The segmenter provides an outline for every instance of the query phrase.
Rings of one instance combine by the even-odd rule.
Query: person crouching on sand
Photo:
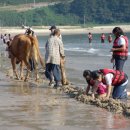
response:
[[[90,87],[91,84],[92,88],[92,96],[94,99],[96,92],[99,96],[100,94],[100,97],[104,97],[105,99],[109,99],[111,94],[111,91],[112,93],[112,98],[117,99],[126,99],[129,95],[130,97],[130,92],[127,92],[126,88],[128,83],[128,78],[126,74],[124,72],[116,70],[105,68],[106,69],[102,69],[95,71],[85,70],[83,74],[83,75],[87,81],[88,82],[89,80],[89,84],[87,88],[86,93],[89,91]],[[112,87],[113,87],[113,91],[112,91]],[[105,87],[104,85],[105,83]]]
[[[95,93],[96,93],[98,98],[102,98],[106,97],[107,91],[107,86],[101,82],[101,78],[100,74],[97,78],[97,81],[94,81],[93,78],[93,72],[89,70],[84,70],[83,75],[84,79],[85,78],[88,85],[86,89],[86,94],[87,96],[90,90],[91,87],[92,89],[92,97],[95,98]]]
[[[101,81],[107,86],[107,90],[106,93],[107,93],[105,98],[108,99],[110,98],[111,94],[112,91],[112,98],[117,99],[126,99],[129,95],[130,97],[130,92],[127,92],[127,91],[128,77],[123,71],[114,70],[112,69],[104,68],[92,73],[92,77],[93,79],[97,84],[94,85],[97,86],[98,84],[98,80],[100,76],[100,81]]]

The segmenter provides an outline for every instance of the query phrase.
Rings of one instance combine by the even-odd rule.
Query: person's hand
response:
[[[114,61],[114,58],[111,58],[111,63],[115,62]]]
[[[61,58],[64,63],[65,61],[65,57],[63,57]]]
[[[91,94],[93,101],[95,98],[95,96],[93,92],[92,95]]]
[[[117,48],[112,48],[110,52],[118,51]]]
[[[104,100],[109,100],[109,96],[105,96],[107,97],[104,97]]]
[[[65,59],[65,56],[61,56],[61,59]]]
[[[60,60],[63,65],[65,62],[65,57],[62,57],[62,55]]]
[[[113,52],[113,48],[109,51],[112,52]]]
[[[63,57],[62,60],[63,63],[65,63],[65,57]]]
[[[84,90],[83,95],[87,95],[86,90],[85,92]]]

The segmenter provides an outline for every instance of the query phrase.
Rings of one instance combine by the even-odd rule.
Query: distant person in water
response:
[[[91,45],[92,43],[92,33],[89,32],[88,35],[89,44]]]
[[[4,38],[3,34],[1,34],[0,39],[0,43],[4,44],[3,43],[3,36]]]
[[[3,38],[3,42],[5,45],[8,41],[8,39],[7,34],[4,34]]]
[[[105,43],[105,39],[106,37],[104,33],[102,33],[101,36],[101,43]]]
[[[120,27],[115,27],[112,32],[113,32],[114,36],[115,34],[115,39],[113,43],[113,48],[112,46],[111,52],[113,53],[112,55],[111,62],[114,63],[115,61],[115,65],[113,65],[117,68],[115,69],[118,70],[123,71],[123,67],[126,60],[127,60],[128,54],[128,40],[127,35],[126,37],[123,31]]]
[[[108,36],[108,42],[111,43],[112,41],[112,36],[111,32]]]

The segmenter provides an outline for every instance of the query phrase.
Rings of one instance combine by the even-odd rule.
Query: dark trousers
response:
[[[56,83],[61,81],[61,77],[60,66],[55,64],[48,63],[47,65],[46,63],[46,69],[45,74],[47,78],[51,81],[53,80],[53,76]]]
[[[115,62],[116,70],[118,70],[123,71],[123,67],[126,60],[118,58],[115,58]]]
[[[92,41],[92,39],[89,39],[89,43],[93,42]]]
[[[103,39],[101,39],[101,43],[105,43],[105,40]]]

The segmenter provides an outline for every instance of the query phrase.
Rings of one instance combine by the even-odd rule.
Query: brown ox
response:
[[[44,63],[42,59],[40,54],[38,42],[37,38],[35,38],[35,37],[22,34],[18,34],[20,35],[16,35],[13,40],[12,40],[10,49],[11,55],[11,61],[13,69],[13,73],[14,73],[17,79],[19,79],[18,72],[17,74],[16,67],[16,60],[20,61],[21,62],[20,73],[20,78],[24,77],[23,76],[23,64],[25,64],[27,68],[26,76],[25,77],[25,81],[26,81],[29,75],[30,71],[30,66],[29,59],[33,59],[35,67],[36,77],[36,81],[38,78],[38,70],[37,72],[38,64],[39,59],[41,64],[44,68]]]

